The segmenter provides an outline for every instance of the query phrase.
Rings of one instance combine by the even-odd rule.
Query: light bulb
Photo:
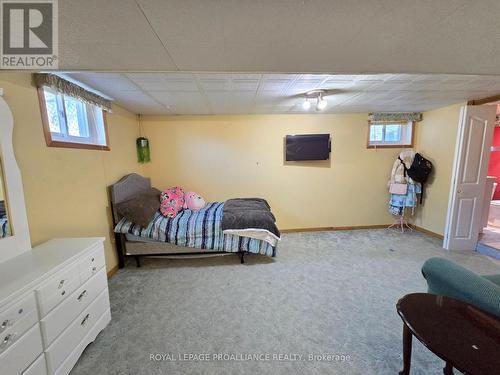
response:
[[[318,99],[317,105],[316,109],[320,111],[325,109],[327,105],[327,101],[324,98],[320,97]]]
[[[311,104],[308,98],[306,98],[306,99],[303,103],[302,105],[303,109],[307,111],[308,110],[311,108]]]

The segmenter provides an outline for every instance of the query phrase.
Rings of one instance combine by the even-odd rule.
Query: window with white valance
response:
[[[415,125],[417,121],[421,121],[422,117],[422,113],[371,113],[369,116],[368,131],[367,148],[400,148],[413,147]]]
[[[413,122],[399,123],[369,122],[368,148],[385,147],[412,147],[413,141]]]
[[[49,74],[34,74],[34,80],[38,88],[40,105],[46,142],[49,147],[61,147],[109,150],[106,121],[106,111],[111,110],[111,103],[107,100],[74,84],[59,77]]]

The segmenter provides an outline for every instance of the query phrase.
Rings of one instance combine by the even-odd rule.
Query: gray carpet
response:
[[[86,350],[71,374],[364,374],[397,374],[401,367],[401,341],[402,323],[395,310],[396,300],[407,293],[425,291],[426,285],[420,273],[421,264],[431,256],[445,256],[479,273],[500,273],[500,262],[476,253],[449,253],[440,248],[440,241],[419,233],[402,233],[386,230],[347,231],[285,234],[275,259],[259,256],[248,256],[246,264],[240,265],[236,255],[199,259],[145,259],[142,269],[131,265],[115,274],[109,284],[113,321]],[[411,374],[441,374],[443,364],[415,340]],[[257,359],[242,361],[184,361],[174,360],[150,361],[150,354],[167,353],[175,359],[180,355],[207,353],[211,356],[215,353],[230,355],[262,355]],[[341,354],[349,356],[344,360],[308,360],[310,355]],[[272,356],[280,354],[302,354],[304,361],[278,360]]]

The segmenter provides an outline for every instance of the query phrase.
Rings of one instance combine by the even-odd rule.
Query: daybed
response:
[[[133,173],[125,176],[116,183],[110,187],[110,195],[117,252],[120,268],[125,267],[125,256],[133,256],[140,267],[140,256],[183,255],[221,253],[236,253],[244,264],[244,253],[251,253],[275,257],[280,234],[274,223],[274,218],[266,201],[262,199],[236,199],[225,202],[216,202],[208,203],[205,208],[198,211],[186,210],[181,211],[175,218],[167,218],[157,212],[146,228],[139,226],[119,214],[116,209],[117,204],[152,188],[150,180],[137,174]],[[244,228],[246,222],[249,226]]]

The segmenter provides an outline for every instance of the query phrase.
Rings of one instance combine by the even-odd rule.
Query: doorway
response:
[[[479,238],[484,226],[485,218],[489,213],[492,190],[486,193],[487,183],[488,170],[496,120],[498,104],[486,104],[484,105],[469,105],[462,108],[460,116],[451,186],[443,247],[450,250],[476,250]],[[489,238],[486,234],[483,238]]]
[[[497,104],[496,120],[495,124],[493,137],[488,166],[488,172],[485,184],[485,194],[483,200],[483,209],[477,248],[478,252],[482,252],[499,257],[500,255],[500,104]]]

